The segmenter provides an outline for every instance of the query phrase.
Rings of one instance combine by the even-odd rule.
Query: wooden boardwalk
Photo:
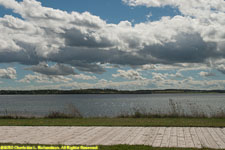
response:
[[[77,145],[116,145],[120,144],[139,145],[149,145],[155,147],[170,147],[199,148],[203,147],[221,149],[225,149],[225,128],[217,128],[183,127],[18,127],[14,127],[2,126],[0,129],[0,143],[35,144],[54,144]]]

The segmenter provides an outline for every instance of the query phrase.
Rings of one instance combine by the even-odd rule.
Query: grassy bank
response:
[[[214,150],[216,149],[204,148],[199,149],[197,148],[158,148],[149,146],[139,145],[116,145],[114,146],[98,146],[98,150]],[[30,145],[30,144],[25,145],[19,144],[0,144],[0,146],[26,146],[24,147],[30,146],[35,147],[40,146],[38,145],[34,145],[36,144]],[[41,146],[50,146],[59,147],[59,148],[64,145],[40,145]]]
[[[0,126],[142,126],[146,127],[151,126],[156,126],[175,127],[225,127],[225,118],[57,118],[53,119],[45,118],[31,118],[29,119],[0,119]]]
[[[101,146],[100,145],[99,150],[211,150],[213,149],[205,148],[200,149],[194,148],[158,148],[147,146],[134,146],[122,145],[118,145],[116,146]]]

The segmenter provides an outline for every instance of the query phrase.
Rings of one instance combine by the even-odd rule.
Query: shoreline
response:
[[[218,94],[225,94],[225,90],[200,90],[182,89],[171,89],[153,90],[136,90],[132,91],[128,90],[123,90],[105,89],[90,89],[72,90],[53,90],[48,89],[44,90],[0,90],[0,95],[64,95],[69,94],[67,95],[76,94]]]

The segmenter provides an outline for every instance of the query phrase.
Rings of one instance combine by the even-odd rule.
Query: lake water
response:
[[[176,107],[177,107],[186,113],[190,113],[197,110],[198,111],[206,113],[216,112],[220,110],[225,110],[225,94],[109,94],[105,95],[95,94],[87,94],[85,95],[0,95],[0,115],[4,115],[5,113],[12,114],[24,115],[39,116],[44,116],[50,113],[48,112],[56,111],[67,112],[72,106],[77,108],[83,116],[88,117],[100,117],[107,116],[111,117],[123,114],[131,113],[138,109],[142,111],[154,113],[167,113],[171,111],[171,99],[172,103],[176,103]]]

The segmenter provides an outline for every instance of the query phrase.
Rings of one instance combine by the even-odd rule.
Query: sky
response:
[[[225,0],[184,0],[68,0],[64,1],[60,0],[0,0],[0,90],[63,89],[87,89],[92,88],[128,90],[157,89],[198,89],[207,90],[218,89],[225,90]]]

